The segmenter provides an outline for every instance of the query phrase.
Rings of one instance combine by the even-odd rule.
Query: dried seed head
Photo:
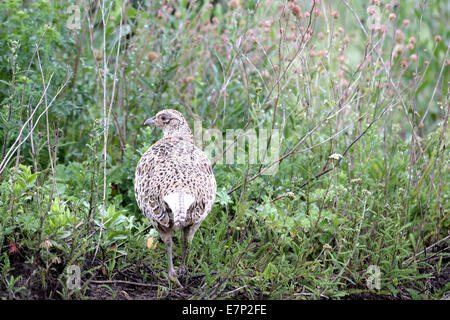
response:
[[[398,28],[395,32],[394,38],[397,43],[399,43],[403,42],[405,37],[403,31],[399,29]]]
[[[99,61],[103,58],[103,51],[101,50],[93,49],[92,52],[93,50],[93,54],[96,60]]]
[[[378,30],[378,31],[380,34],[387,33],[388,29],[388,28],[385,24],[381,24]]]
[[[47,250],[49,250],[52,246],[53,248],[53,245],[49,239],[45,239],[42,244],[46,249]]]
[[[234,10],[238,8],[239,6],[239,0],[230,0],[229,2],[229,6],[231,10]]]
[[[337,11],[333,11],[331,14],[331,15],[334,19],[338,19],[339,17],[339,12]]]
[[[442,37],[440,35],[436,35],[435,37],[435,41],[439,43],[440,42],[442,41]]]
[[[396,14],[394,13],[390,13],[389,16],[389,20],[391,20],[391,21],[396,19]]]
[[[404,19],[403,21],[403,25],[408,26],[410,24],[410,20],[408,19]]]
[[[379,11],[374,7],[372,6],[368,8],[367,11],[369,15],[374,15]]]
[[[401,55],[404,49],[403,45],[399,44],[396,44],[393,50],[393,57],[396,58]]]
[[[297,4],[293,4],[291,9],[292,13],[296,18],[300,19],[302,18],[302,14],[300,6],[296,5]]]
[[[297,35],[295,33],[291,33],[289,34],[288,34],[286,38],[288,39],[286,40],[295,41],[297,39]]]
[[[322,49],[321,51],[320,49],[317,53],[317,56],[320,57],[322,57],[326,56],[326,51]]]
[[[158,58],[158,54],[156,52],[152,51],[150,51],[147,56],[148,60],[151,62],[155,62]]]
[[[192,76],[187,76],[182,79],[183,82],[186,83],[190,83],[194,81],[194,76],[190,75]]]

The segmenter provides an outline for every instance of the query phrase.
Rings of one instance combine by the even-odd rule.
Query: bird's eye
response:
[[[167,117],[163,115],[162,117],[161,115],[161,120],[165,122],[168,118]]]

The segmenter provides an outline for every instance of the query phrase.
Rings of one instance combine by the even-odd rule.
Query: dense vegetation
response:
[[[324,299],[357,298],[440,299],[449,295],[449,163],[447,143],[449,107],[449,2],[444,0],[426,1],[253,1],[118,1],[1,0],[0,11],[0,297],[7,299],[165,298]],[[190,275],[180,288],[168,281],[166,247],[136,206],[133,186],[135,165],[143,152],[161,136],[161,132],[141,125],[146,118],[165,108],[177,109],[187,117],[199,146],[211,152],[218,189],[215,206],[196,234],[187,263]],[[270,161],[250,161],[256,151],[251,144],[239,144],[239,137],[226,135],[230,128],[265,138],[256,153],[270,155]],[[81,285],[72,287],[72,266],[80,267]],[[223,161],[236,146],[241,160]],[[181,253],[181,239],[177,237],[174,250],[176,264]]]

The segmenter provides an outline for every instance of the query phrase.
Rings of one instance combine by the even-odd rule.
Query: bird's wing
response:
[[[169,216],[166,211],[168,211],[161,199],[160,194],[162,175],[159,179],[161,171],[156,160],[156,153],[150,148],[141,158],[136,168],[135,183],[135,195],[139,207],[145,216],[154,224],[160,224],[166,227],[169,227]]]
[[[197,177],[198,184],[195,189],[196,193],[196,204],[192,210],[191,219],[194,224],[199,223],[204,220],[211,210],[213,205],[216,194],[216,183],[211,164],[208,158],[204,152],[199,149],[196,149],[195,161],[193,165],[198,176]]]

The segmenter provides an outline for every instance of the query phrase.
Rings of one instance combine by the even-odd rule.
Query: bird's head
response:
[[[192,133],[187,122],[183,116],[179,111],[171,109],[166,109],[159,112],[154,116],[144,121],[144,125],[149,126],[154,126],[162,129],[164,133],[164,137],[175,136],[187,136],[190,138],[192,137]]]

